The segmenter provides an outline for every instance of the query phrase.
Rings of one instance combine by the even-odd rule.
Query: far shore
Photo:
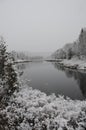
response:
[[[45,60],[51,62],[56,62],[62,66],[66,68],[79,70],[83,70],[86,71],[86,60],[85,59],[83,60],[79,59],[76,57],[69,60],[67,59],[57,59]]]

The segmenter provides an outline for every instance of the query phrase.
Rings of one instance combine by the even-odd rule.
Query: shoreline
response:
[[[45,61],[49,62],[57,62],[57,64],[58,64],[64,67],[64,68],[68,68],[72,70],[83,71],[81,72],[86,72],[86,60],[82,60],[74,58],[73,58],[69,60],[67,59],[58,59],[48,60]]]

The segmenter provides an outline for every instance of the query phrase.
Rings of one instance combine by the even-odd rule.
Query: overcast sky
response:
[[[79,34],[82,27],[86,27],[86,0],[0,0],[0,35],[3,35],[8,45],[8,48],[12,50],[24,50],[32,52],[52,52],[61,47],[66,43],[70,43],[77,39]]]

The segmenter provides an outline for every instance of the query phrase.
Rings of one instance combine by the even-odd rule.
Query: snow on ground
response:
[[[0,111],[3,115],[6,115],[6,119],[7,117],[9,123],[9,127],[11,127],[11,130],[16,130],[14,129],[16,126],[16,129],[21,130],[85,130],[86,126],[86,101],[72,100],[70,98],[64,99],[64,97],[63,96],[59,96],[57,97],[53,94],[49,96],[48,96],[44,93],[34,89],[34,90],[30,87],[26,85],[22,85],[19,92],[15,92],[13,97],[10,99],[10,103],[9,104],[5,109]]]
[[[62,62],[65,66],[69,66],[78,65],[78,69],[77,67],[78,70],[82,70],[86,69],[86,59],[82,60],[81,60],[76,57],[74,58],[73,58],[69,60],[65,59],[60,62],[61,64]]]

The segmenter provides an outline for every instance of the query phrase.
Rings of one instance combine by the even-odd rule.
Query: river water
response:
[[[48,62],[43,61],[45,62],[35,62],[20,64],[18,66],[18,70],[19,68],[22,72],[23,70],[23,75],[21,77],[25,80],[29,80],[28,84],[32,87],[32,88],[42,90],[40,91],[47,93],[45,94],[49,95],[53,93],[55,93],[56,96],[60,95],[58,94],[70,97],[72,99],[77,99],[82,100],[86,98],[86,73],[79,72],[62,67],[56,63]]]

